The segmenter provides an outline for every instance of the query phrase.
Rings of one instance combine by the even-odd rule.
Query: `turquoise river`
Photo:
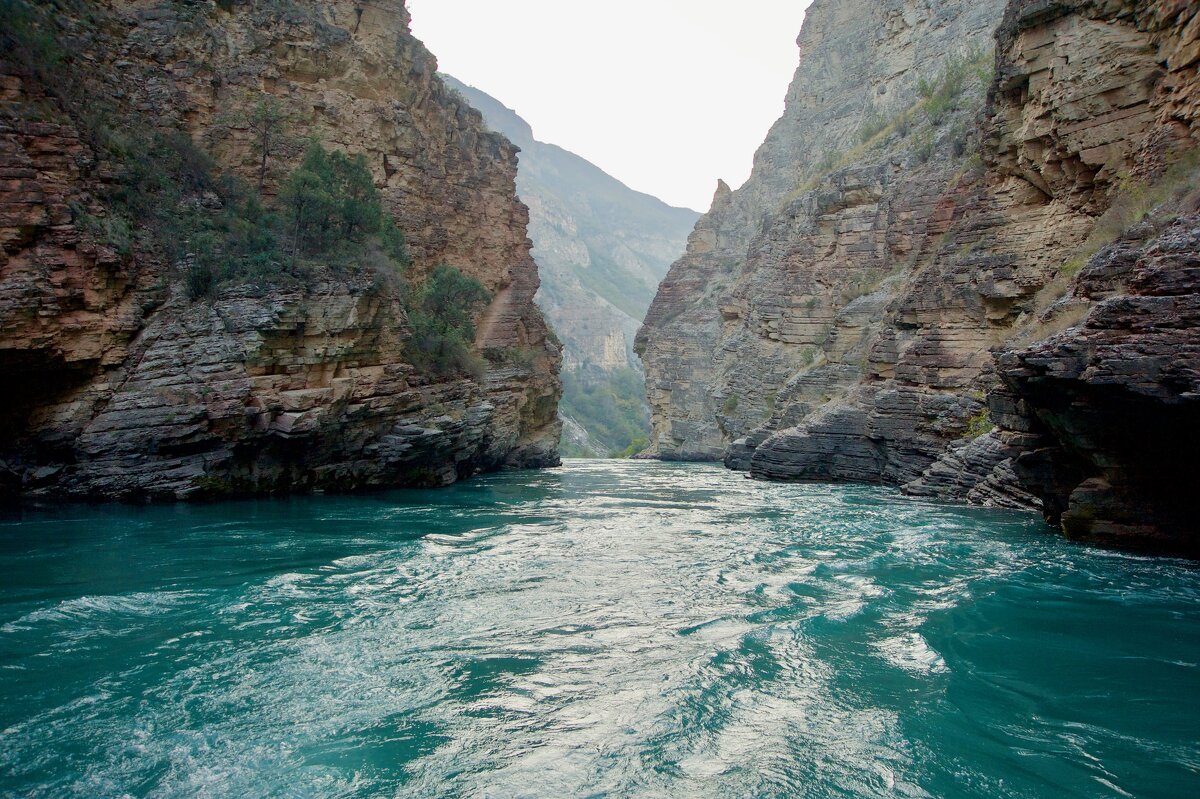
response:
[[[66,506],[0,516],[0,797],[914,797],[1200,797],[1200,572],[1194,563],[1107,551],[1062,540],[1031,514],[936,506],[873,487],[760,484],[714,466],[572,461],[560,470],[485,476],[448,489],[152,507]]]

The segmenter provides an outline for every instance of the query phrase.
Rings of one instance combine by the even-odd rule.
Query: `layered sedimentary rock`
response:
[[[995,371],[1001,382],[987,399],[997,429],[950,451],[908,489],[914,493],[994,503],[1004,495],[1040,509],[1069,535],[1110,543],[1131,541],[1165,550],[1200,554],[1200,541],[1195,540],[1192,498],[1197,481],[1179,458],[1200,443],[1200,221],[1200,192],[1193,187],[1177,207],[1181,212],[1138,223],[1094,256],[1073,281],[1072,293],[1062,304],[1078,304],[1086,314],[1081,323],[1023,348],[997,350]]]
[[[1197,477],[1171,453],[1190,453],[1200,444],[1200,215],[1180,217],[1158,230],[1135,229],[1119,245],[1092,262],[1080,276],[1076,287],[1098,301],[1082,326],[1023,349],[1000,354],[997,370],[1009,391],[1021,399],[1028,413],[1039,425],[1049,445],[1016,459],[1022,478],[1060,518],[1065,531],[1074,535],[1110,540],[1131,534],[1148,539],[1195,530],[1194,493]],[[1112,275],[1113,259],[1129,265],[1127,273]],[[1200,551],[1200,542],[1193,537],[1187,544]]]
[[[569,451],[604,456],[631,443],[616,422],[588,408],[574,408],[569,401],[578,390],[601,384],[623,404],[639,405],[642,424],[649,416],[640,379],[642,365],[633,352],[633,339],[658,286],[673,261],[682,253],[699,214],[688,209],[671,207],[651,196],[632,190],[584,159],[557,146],[536,140],[529,124],[516,113],[482,91],[447,77],[447,82],[484,114],[485,123],[521,147],[517,182],[519,197],[530,206],[530,234],[543,283],[537,301],[563,343],[563,376],[568,388],[567,400],[560,409],[568,423],[564,429],[564,444]],[[630,392],[621,391],[629,383]]]
[[[810,7],[799,39],[801,62],[788,94],[786,110],[756,155],[753,175],[738,192],[719,185],[711,211],[699,222],[686,254],[664,281],[639,337],[654,417],[654,454],[666,458],[721,459],[731,452],[740,467],[772,431],[789,427],[820,410],[833,429],[866,421],[828,415],[830,402],[843,397],[872,370],[896,371],[899,343],[868,360],[885,323],[885,312],[921,263],[930,259],[950,221],[945,192],[970,193],[969,155],[979,145],[970,123],[982,102],[984,70],[1003,3],[818,2]],[[922,93],[949,78],[953,97],[934,122],[925,111]],[[862,451],[846,464],[848,479],[883,479],[876,457]],[[929,297],[929,312],[941,313],[939,298]],[[956,379],[949,363],[945,379]]]
[[[89,140],[79,108],[67,110],[45,75],[7,52],[0,84],[0,371],[12,387],[1,402],[0,471],[7,492],[102,497],[187,497],[208,493],[446,483],[481,470],[556,463],[559,351],[532,300],[540,282],[526,236],[527,210],[515,197],[516,149],[484,128],[479,114],[443,88],[433,58],[408,31],[409,15],[400,0],[370,3],[117,3],[103,7],[63,2],[54,16],[67,61],[59,68],[80,76],[95,104],[165,133],[183,134],[214,156],[219,166],[262,186],[269,202],[302,149],[277,148],[265,159],[250,121],[255,107],[271,97],[282,111],[279,137],[364,155],[388,210],[406,236],[413,262],[406,280],[417,281],[435,265],[446,263],[481,281],[494,297],[477,321],[476,347],[488,358],[481,375],[450,378],[421,374],[405,358],[408,320],[396,286],[365,276],[320,273],[305,285],[229,285],[211,300],[188,300],[177,267],[135,234],[124,248],[97,232],[95,220],[111,218],[102,198],[115,168]]]
[[[1039,509],[1073,534],[1182,536],[1177,512],[1147,493],[1156,472],[1127,447],[1096,432],[1126,411],[1196,429],[1187,376],[1195,371],[1185,299],[1188,278],[1168,291],[1110,275],[1106,293],[1086,288],[1098,261],[1070,277],[1098,247],[1144,213],[1170,216],[1170,210],[1135,207],[1165,182],[1195,179],[1174,167],[1194,148],[1200,17],[1188,2],[1013,2],[1007,3],[813,3],[800,40],[803,58],[786,112],[759,153],[755,177],[740,192],[719,191],[712,211],[699,224],[688,255],[672,268],[642,332],[659,457],[717,458],[764,478],[853,480],[903,485],[914,494]],[[933,54],[977,51],[990,43],[995,28],[995,69],[978,77],[986,92],[941,90],[957,63]],[[913,60],[881,91],[874,86],[906,50],[897,28],[933,46],[929,60]],[[1165,313],[1175,348],[1123,310],[1153,306]],[[888,126],[867,125],[858,144],[847,133],[879,111],[863,95],[904,97],[883,113]],[[841,133],[834,159],[817,154],[810,119]],[[1182,232],[1171,235],[1177,265],[1188,258]],[[1140,528],[1128,520],[1149,503],[1163,510],[1143,514]],[[844,53],[869,51],[867,71]],[[780,198],[783,174],[800,187]],[[912,118],[888,117],[910,100]]]

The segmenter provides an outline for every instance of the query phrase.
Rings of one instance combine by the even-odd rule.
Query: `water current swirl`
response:
[[[871,487],[763,484],[713,466],[573,461],[560,470],[487,476],[445,490],[160,507],[65,507],[0,517],[0,797],[1168,797],[1200,795],[1200,574],[1193,564],[1100,550],[1064,541],[1030,514],[935,506]]]

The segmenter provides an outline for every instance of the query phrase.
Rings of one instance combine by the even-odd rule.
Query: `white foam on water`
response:
[[[70,624],[75,631],[80,632],[89,620],[112,616],[150,617],[173,610],[202,595],[196,592],[179,591],[169,592],[144,592],[122,595],[84,596],[60,602],[52,607],[40,608],[0,627],[0,635],[28,631],[40,625],[55,625]]]
[[[888,662],[908,672],[919,674],[931,674],[946,673],[948,669],[942,656],[930,646],[923,636],[915,631],[876,642],[874,646]]]

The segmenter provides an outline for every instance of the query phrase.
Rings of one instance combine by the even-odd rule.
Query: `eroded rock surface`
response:
[[[9,493],[94,497],[189,497],[201,494],[446,483],[481,470],[556,464],[559,349],[532,300],[540,282],[526,235],[527,209],[515,198],[516,148],[483,128],[480,115],[443,88],[432,55],[408,32],[409,14],[400,0],[374,2],[207,4],[120,2],[107,7],[62,3],[59,33],[69,45],[69,68],[83,71],[97,100],[166,132],[182,132],[253,185],[263,163],[247,119],[264,97],[276,98],[284,112],[283,131],[292,141],[313,137],[328,148],[363,154],[412,253],[411,281],[444,262],[483,282],[494,298],[478,320],[476,346],[488,358],[481,376],[447,379],[420,374],[406,359],[407,320],[395,286],[365,277],[326,275],[303,287],[228,287],[211,301],[187,301],[176,266],[137,241],[122,253],[81,221],[106,217],[100,191],[113,172],[70,115],[55,108],[55,90],[15,59],[4,61],[0,88],[0,370],[15,389],[3,399],[0,474]],[[300,155],[296,148],[273,152],[263,189],[269,199]]]

